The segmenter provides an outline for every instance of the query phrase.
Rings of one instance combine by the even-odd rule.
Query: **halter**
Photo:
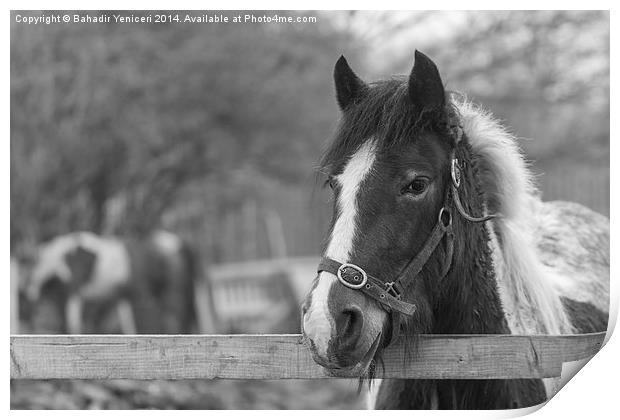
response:
[[[341,284],[351,289],[359,291],[378,301],[381,305],[392,316],[392,334],[390,345],[397,340],[403,316],[412,316],[417,309],[414,303],[405,302],[402,298],[404,292],[410,284],[412,279],[417,277],[443,239],[446,238],[446,261],[445,268],[440,275],[440,280],[446,276],[451,267],[453,254],[454,235],[452,225],[452,214],[450,210],[450,202],[454,201],[455,206],[460,215],[466,220],[473,223],[481,223],[499,216],[492,214],[476,217],[467,214],[459,198],[459,188],[461,184],[461,170],[458,160],[455,155],[456,149],[462,139],[463,131],[461,126],[457,123],[448,125],[456,144],[450,154],[450,167],[451,181],[450,185],[446,190],[443,205],[439,211],[437,221],[421,250],[413,256],[393,281],[385,281],[370,275],[363,269],[357,265],[350,263],[342,263],[324,256],[317,267],[318,274],[324,271],[336,275]]]

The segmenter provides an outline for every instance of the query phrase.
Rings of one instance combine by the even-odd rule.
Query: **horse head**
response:
[[[366,84],[353,72],[342,56],[335,65],[334,75],[337,100],[342,112],[339,128],[321,163],[334,197],[334,214],[328,239],[316,279],[302,307],[304,336],[316,361],[334,372],[355,370],[364,373],[383,348],[391,343],[403,332],[410,335],[447,330],[440,325],[456,317],[459,296],[468,293],[446,276],[454,271],[470,269],[454,262],[466,258],[468,241],[484,244],[489,241],[483,228],[469,229],[466,224],[486,221],[489,217],[472,217],[485,213],[484,199],[475,181],[476,169],[470,148],[460,126],[458,112],[444,86],[436,66],[426,55],[416,51],[414,66],[409,76]],[[492,276],[492,267],[486,265],[488,255],[477,255],[488,275]],[[501,308],[495,308],[497,317],[501,317]]]

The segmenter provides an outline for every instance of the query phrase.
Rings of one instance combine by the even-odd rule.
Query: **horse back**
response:
[[[539,257],[548,271],[548,277],[559,295],[572,323],[576,333],[606,331],[609,310],[610,248],[609,219],[579,204],[561,201],[539,202],[536,214],[536,245]]]

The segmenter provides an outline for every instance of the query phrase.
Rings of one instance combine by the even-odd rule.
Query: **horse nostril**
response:
[[[344,309],[336,319],[336,331],[339,339],[340,347],[343,349],[354,347],[357,343],[361,335],[364,322],[362,311],[356,306],[351,306]]]

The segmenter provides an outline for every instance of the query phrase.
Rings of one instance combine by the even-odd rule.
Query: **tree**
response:
[[[163,215],[188,198],[184,191],[197,184],[210,185],[209,200],[221,200],[223,196],[250,189],[279,179],[294,184],[308,176],[336,117],[328,76],[342,46],[351,41],[346,31],[334,28],[329,20],[320,20],[318,24],[274,25],[50,25],[32,26],[12,24],[11,33],[11,218],[13,240],[29,236],[41,240],[71,230],[112,231],[131,234],[147,231],[159,225]],[[241,186],[231,181],[240,170],[248,174]],[[115,208],[116,220],[111,220],[109,208]]]

